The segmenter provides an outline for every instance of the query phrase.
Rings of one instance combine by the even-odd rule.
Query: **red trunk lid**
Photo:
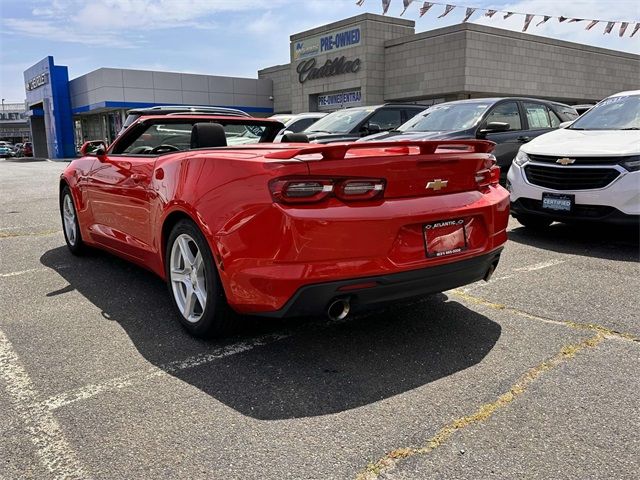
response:
[[[267,154],[268,158],[295,158],[307,162],[311,176],[336,178],[341,177],[356,177],[376,179],[386,179],[385,198],[432,196],[468,191],[477,189],[476,173],[491,166],[493,156],[489,155],[495,145],[490,141],[425,141],[336,144],[301,148],[295,151],[288,150]]]

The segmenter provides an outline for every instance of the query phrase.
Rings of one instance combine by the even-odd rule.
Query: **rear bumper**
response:
[[[447,264],[399,273],[310,285],[300,288],[295,294],[281,309],[271,312],[261,312],[261,316],[280,318],[322,314],[333,300],[348,298],[352,309],[368,305],[400,300],[448,290],[481,280],[496,268],[503,248],[501,247],[488,254]],[[349,287],[359,285],[364,283],[378,284],[370,287],[350,290]]]
[[[295,297],[307,287],[359,281],[370,278],[402,278],[405,274],[410,277],[416,272],[474,260],[494,252],[506,242],[509,213],[509,193],[501,187],[492,187],[485,192],[465,192],[431,197],[403,198],[348,206],[336,201],[319,207],[273,205],[260,210],[228,233],[215,239],[216,248],[222,258],[220,275],[229,305],[239,313],[286,315]],[[453,256],[429,257],[426,252],[424,225],[428,223],[465,219],[467,239],[466,250]],[[314,304],[313,311],[335,292],[326,293],[321,289],[318,294],[321,300],[306,299]],[[472,276],[468,283],[484,276],[486,267],[477,278]],[[437,287],[441,291],[453,286]]]

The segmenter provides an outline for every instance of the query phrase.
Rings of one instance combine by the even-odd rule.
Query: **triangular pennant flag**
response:
[[[624,33],[625,33],[627,28],[629,24],[629,22],[621,22],[621,24],[619,32],[619,37],[623,37]]]
[[[468,21],[469,19],[473,14],[476,10],[476,8],[471,8],[467,7],[466,10],[465,16],[463,20],[463,23]]]
[[[387,12],[389,8],[391,1],[392,0],[382,0],[382,7],[383,11],[382,13],[384,16]]]
[[[486,11],[485,16],[491,18],[497,13],[497,10],[491,10],[491,9]]]
[[[585,30],[589,30],[593,28],[595,25],[599,23],[599,21],[597,20],[592,20],[587,26],[585,29]]]
[[[365,0],[357,0],[356,4],[357,6],[361,6],[363,5]]]
[[[558,17],[559,24],[560,23],[562,23],[567,20],[567,17],[562,16]]]
[[[513,13],[515,12],[507,12],[503,17],[503,19],[506,19],[515,14]]]
[[[451,12],[455,7],[455,5],[453,5],[447,4],[443,13],[439,16],[436,18],[441,18],[445,16]]]
[[[552,16],[547,16],[545,15],[543,19],[544,20],[542,20],[535,26],[539,26],[541,25],[548,21],[551,17]]]
[[[640,23],[636,23],[636,24],[632,33],[630,36],[631,37],[633,37],[640,29]]]
[[[616,22],[608,22],[606,26],[603,34],[607,34],[611,33],[612,30]]]
[[[531,22],[535,15],[531,14],[526,14],[524,26],[522,31],[525,32],[528,28]]]
[[[574,18],[573,18],[567,23],[572,23],[584,21],[584,19]]]
[[[409,6],[413,1],[414,0],[403,0],[404,9],[400,15],[401,16],[404,14]]]
[[[423,6],[420,8],[419,13],[419,17],[421,17],[424,15],[432,8],[433,4],[434,3],[428,2],[424,2]]]

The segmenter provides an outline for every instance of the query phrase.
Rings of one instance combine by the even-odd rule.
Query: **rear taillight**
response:
[[[328,197],[332,196],[345,201],[353,201],[373,199],[382,195],[385,187],[385,182],[381,179],[327,178],[290,178],[286,179],[275,179],[270,182],[270,188],[274,201],[285,203],[309,203],[321,201]]]
[[[485,163],[485,168],[475,173],[475,180],[479,188],[483,187],[494,186],[499,184],[500,176],[500,167],[496,165],[495,157],[491,156]]]

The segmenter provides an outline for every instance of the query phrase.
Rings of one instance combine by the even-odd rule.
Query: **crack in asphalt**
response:
[[[62,232],[58,229],[53,230],[48,230],[36,232],[0,232],[0,239],[6,238],[23,237],[27,236],[28,237],[37,237],[50,235],[55,233]]]
[[[443,427],[421,447],[405,447],[392,450],[375,462],[371,462],[356,476],[356,480],[375,480],[382,474],[390,472],[401,461],[410,457],[429,453],[447,441],[454,433],[471,425],[483,422],[489,418],[497,411],[504,408],[525,392],[542,374],[572,359],[578,352],[590,348],[596,348],[604,339],[616,339],[640,343],[640,338],[632,334],[613,330],[598,324],[577,322],[565,320],[557,320],[540,316],[512,307],[475,296],[461,290],[456,289],[448,292],[452,295],[468,302],[494,309],[513,313],[534,320],[568,327],[575,330],[595,332],[594,336],[576,344],[565,345],[556,355],[527,371],[516,384],[512,385],[509,390],[501,395],[493,402],[482,405],[470,415],[461,417],[450,422]]]
[[[599,330],[595,336],[575,344],[566,345],[555,355],[529,370],[513,385],[493,402],[484,404],[468,415],[455,419],[444,426],[421,447],[406,447],[392,450],[380,459],[367,465],[364,470],[357,474],[356,480],[377,480],[381,474],[387,473],[394,469],[400,461],[414,456],[427,454],[439,447],[458,431],[475,424],[480,423],[490,418],[493,414],[507,406],[527,391],[530,386],[546,372],[553,369],[575,357],[576,354],[586,349],[591,349],[596,347],[609,336]]]
[[[640,337],[630,333],[616,331],[598,324],[577,322],[565,320],[558,320],[533,314],[516,308],[507,306],[503,304],[492,302],[481,297],[475,296],[460,290],[452,290],[449,293],[466,301],[491,308],[495,310],[500,310],[513,313],[530,319],[558,325],[563,325],[576,330],[587,330],[601,333],[605,336],[640,343]]]

